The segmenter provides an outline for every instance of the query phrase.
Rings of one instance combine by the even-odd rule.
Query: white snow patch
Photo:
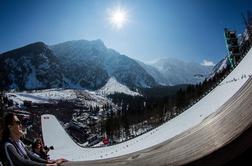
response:
[[[14,101],[12,102],[19,104],[17,105],[22,105],[24,100],[31,101],[34,103],[49,103],[51,99],[52,100],[68,100],[77,98],[76,94],[75,94],[74,90],[70,90],[54,89],[49,89],[47,90],[42,90],[29,92],[23,91],[25,92],[7,93],[6,92],[6,96],[10,99]]]
[[[112,77],[111,77],[105,85],[100,89],[96,91],[98,94],[105,95],[113,94],[117,92],[118,93],[123,93],[129,95],[135,96],[139,96],[141,95],[137,92],[131,91],[127,86],[123,85],[116,80],[116,78]]]

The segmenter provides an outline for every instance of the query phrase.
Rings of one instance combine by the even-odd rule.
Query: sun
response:
[[[117,7],[112,10],[109,10],[109,21],[113,26],[114,27],[119,30],[119,29],[123,28],[126,23],[127,23],[128,19],[128,14],[126,10],[120,7]]]

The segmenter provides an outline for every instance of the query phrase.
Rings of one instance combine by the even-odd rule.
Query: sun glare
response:
[[[109,11],[109,20],[112,25],[117,29],[121,29],[124,26],[128,19],[127,12],[126,10],[121,8],[122,7],[118,7],[114,9]]]

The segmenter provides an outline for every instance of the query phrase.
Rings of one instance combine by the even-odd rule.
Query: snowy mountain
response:
[[[7,52],[0,55],[0,63],[1,67],[0,70],[1,80],[0,84],[1,88],[6,89],[10,88],[11,89],[30,89],[45,88],[49,88],[62,87],[64,83],[63,82],[63,78],[62,71],[57,59],[50,50],[45,44],[41,42],[36,42],[38,43],[31,44],[21,48],[16,49],[12,51]]]
[[[167,85],[168,81],[162,73],[155,67],[144,63],[140,61],[137,61],[149,74],[153,77],[158,84],[163,85]]]
[[[221,71],[227,67],[229,62],[228,63],[228,59],[226,56],[225,58],[221,60],[218,64],[216,64],[212,70],[212,73],[217,73]]]
[[[154,63],[146,67],[143,67],[150,73],[156,73],[150,75],[155,75],[160,77],[155,77],[157,82],[161,84],[171,85],[184,84],[195,84],[200,82],[204,80],[211,73],[212,67],[203,66],[200,64],[192,62],[184,62],[184,61],[172,58],[167,58],[169,59],[161,59]],[[160,74],[156,74],[158,70]],[[151,71],[149,70],[152,69]]]
[[[89,41],[85,40],[79,40],[77,41],[70,41],[63,43],[58,44],[50,47],[53,51],[62,64],[65,75],[68,79],[75,83],[78,83],[82,86],[86,87],[90,89],[97,89],[102,87],[107,81],[111,77],[115,77],[117,81],[131,88],[136,87],[150,87],[156,85],[156,83],[152,76],[151,76],[136,62],[132,59],[124,55],[120,54],[114,50],[106,48],[103,42],[100,40]]]
[[[106,84],[100,89],[96,91],[99,94],[103,95],[107,95],[117,93],[122,93],[134,96],[137,96],[141,94],[138,93],[130,90],[127,86],[123,85],[116,80],[117,79],[113,77],[111,78],[110,78]]]
[[[86,40],[78,40],[76,41],[70,41],[50,46],[48,46],[41,42],[34,43],[2,54],[0,54],[0,80],[0,88],[7,89],[19,89],[17,90],[34,89],[67,88],[96,90],[101,88],[107,83],[110,78],[115,78],[117,82],[131,89],[139,88],[153,87],[159,84],[160,85],[195,84],[203,80],[210,72],[210,68],[202,66],[200,64],[184,62],[176,59],[163,59],[151,65],[147,65],[141,62],[132,59],[115,51],[115,50],[107,48],[101,40],[88,41]]]
[[[66,79],[68,83],[74,85],[90,89],[95,89],[99,88],[104,85],[109,77],[106,71],[102,66],[102,60],[99,55],[105,50],[105,46],[99,41],[86,41],[84,40],[80,42],[71,41],[51,46],[50,47],[54,54],[59,60]]]
[[[230,64],[228,60],[228,59],[227,55],[225,58],[221,60],[221,61],[214,66],[211,72],[211,73],[208,78],[209,79],[213,77],[214,77],[215,74],[220,72],[226,68],[228,68],[226,67]]]
[[[106,84],[110,77],[115,77],[117,81],[131,88],[142,87],[151,87],[156,85],[154,78],[150,75],[136,62],[132,59],[113,50],[107,48],[101,40],[88,41],[84,40],[77,41],[71,41],[47,47],[48,46],[41,42],[32,44],[1,54],[0,55],[0,63],[1,67],[0,72],[0,87],[4,89],[16,89],[20,90],[31,89],[66,88],[84,88],[92,90],[95,90],[100,88]]]

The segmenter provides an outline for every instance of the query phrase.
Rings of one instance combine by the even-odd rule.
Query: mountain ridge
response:
[[[161,60],[151,65],[144,64],[143,62],[137,61],[110,48],[107,48],[102,40],[98,39],[93,41],[83,40],[76,40],[64,42],[49,46],[42,42],[37,42],[0,54],[0,65],[3,66],[0,70],[0,76],[1,80],[0,85],[1,89],[19,89],[17,90],[32,89],[61,88],[72,88],[96,90],[104,86],[110,78],[114,78],[121,84],[125,85],[131,89],[154,87],[160,85],[194,84],[202,81],[209,72],[199,72],[197,69],[189,74],[185,74],[194,68],[190,66],[199,66],[199,64],[191,64],[178,60]],[[196,75],[205,76],[203,77],[196,78]]]
[[[163,58],[151,64],[145,64],[138,61],[139,64],[154,77],[157,82],[162,85],[170,85],[170,86],[182,84],[196,84],[201,82],[208,77],[211,72],[213,67],[209,67],[203,66],[200,64],[193,62],[188,62],[184,61],[174,58]]]
[[[27,89],[60,88],[84,88],[94,90],[101,88],[111,77],[115,77],[119,82],[131,88],[144,87],[150,87],[156,85],[155,80],[137,63],[132,59],[120,54],[114,50],[107,48],[101,40],[90,41],[84,40],[77,41],[70,41],[51,46],[47,46],[44,42],[37,42],[0,54],[0,63],[3,67],[0,70],[2,80],[0,84],[2,89],[14,89],[23,90]],[[51,72],[47,71],[50,69]]]

